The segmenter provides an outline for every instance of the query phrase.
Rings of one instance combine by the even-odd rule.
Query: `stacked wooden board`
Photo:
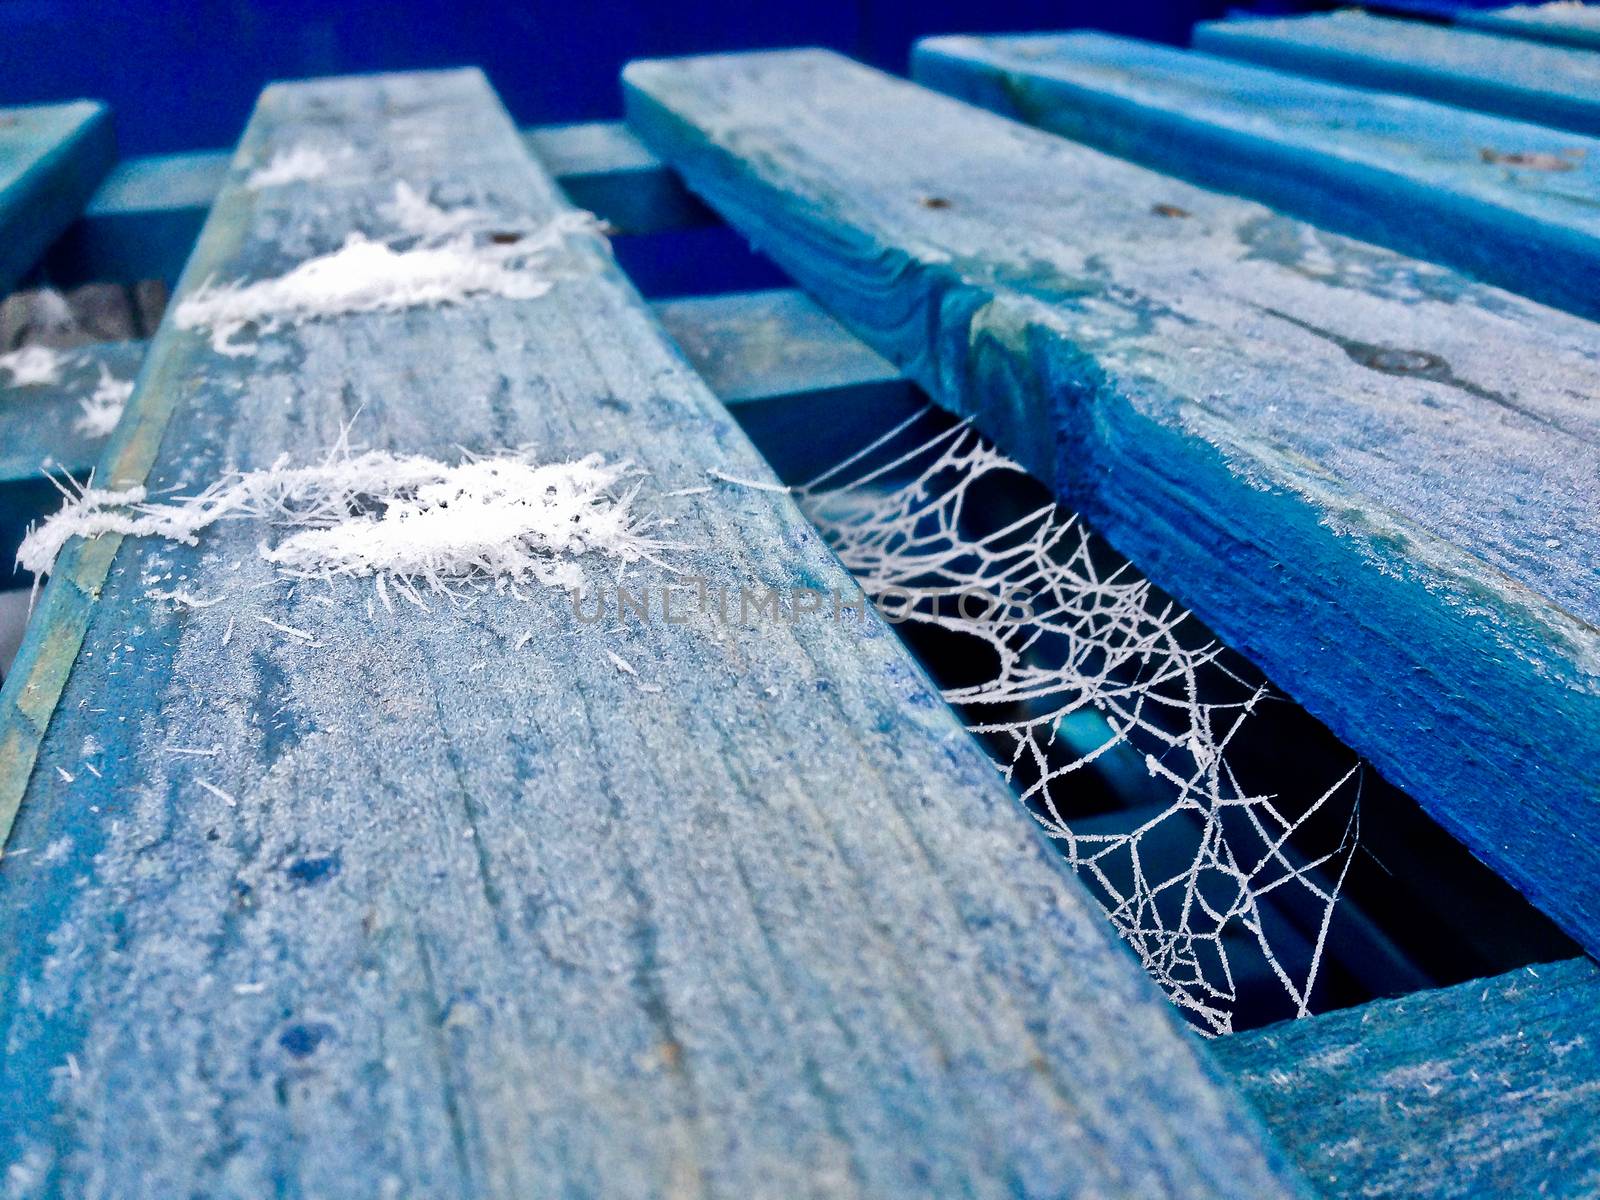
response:
[[[0,1015],[14,1115],[0,1143],[22,1194],[640,1194],[1588,1194],[1595,1184],[1594,967],[1584,959],[1200,1045],[1176,1023],[885,626],[789,623],[716,639],[663,623],[596,630],[566,609],[486,596],[463,613],[384,610],[354,581],[286,584],[253,554],[263,530],[245,520],[183,548],[107,537],[69,547],[0,704],[0,775],[17,819],[0,866]],[[339,440],[441,456],[521,445],[628,457],[651,470],[692,572],[718,581],[851,588],[711,392],[805,459],[819,429],[910,410],[914,384],[990,433],[1594,951],[1596,795],[1595,327],[1591,322],[1588,140],[1439,103],[1438,69],[1493,75],[1470,34],[1431,30],[1408,48],[1363,49],[1424,103],[1098,38],[938,40],[918,49],[919,80],[1161,171],[1134,168],[813,52],[634,65],[626,76],[631,123],[515,133],[476,74],[380,77],[269,88],[237,154],[122,165],[52,257],[68,273],[173,277],[208,211],[179,299],[211,277],[263,279],[366,233],[399,183],[494,210],[522,237],[565,213],[551,176],[621,229],[653,233],[728,218],[809,291],[642,305],[589,233],[563,240],[548,295],[332,318],[265,331],[245,363],[169,321],[151,346],[135,399],[97,468],[102,481],[191,489],[231,468],[313,458]],[[357,158],[351,169],[262,191],[246,181],[277,154],[331,131]],[[1502,113],[1505,80],[1454,81],[1446,101]],[[39,424],[37,449],[80,472],[94,452]],[[74,374],[41,403],[64,420],[89,381]],[[1238,53],[1316,75],[1299,50]],[[1533,121],[1572,110],[1556,77]],[[1431,266],[1327,230],[1434,259]]]
[[[1283,1161],[1010,798],[991,766],[881,622],[781,621],[728,633],[661,622],[625,633],[578,622],[564,594],[546,605],[489,593],[465,615],[370,606],[370,582],[281,582],[257,553],[257,522],[224,524],[192,548],[105,536],[67,549],[4,698],[4,794],[18,814],[0,876],[8,1158],[37,1193],[362,1195],[713,1194],[1130,1193],[1278,1195],[1298,1187]],[[647,469],[685,547],[678,567],[718,583],[851,587],[787,496],[707,479],[771,479],[750,445],[675,351],[589,232],[565,240],[546,296],[368,313],[261,331],[254,361],[219,352],[206,332],[163,325],[100,473],[109,486],[196,487],[232,469],[320,459],[343,433],[390,450],[447,454],[535,443],[554,459],[600,452]],[[476,72],[276,86],[265,92],[178,292],[179,307],[208,277],[265,279],[377,225],[397,182],[497,204],[498,229],[535,231],[567,210]],[[252,190],[246,176],[304,139],[334,133],[352,154],[331,177]],[[151,598],[180,589],[202,601],[187,607]]]

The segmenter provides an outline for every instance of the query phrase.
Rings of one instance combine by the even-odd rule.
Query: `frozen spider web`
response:
[[[1225,652],[1201,626],[1095,537],[1077,517],[1049,503],[1019,505],[996,520],[994,499],[1026,473],[965,424],[953,425],[925,410],[797,492],[803,506],[866,592],[913,637],[955,637],[964,647],[969,676],[945,690],[1044,830],[1100,899],[1116,929],[1175,1004],[1207,1035],[1231,1033],[1239,989],[1235,967],[1241,955],[1256,956],[1251,970],[1277,978],[1295,1015],[1307,1016],[1330,924],[1356,843],[1357,767],[1292,805],[1245,788],[1230,765],[1230,745],[1265,704],[1282,702],[1263,684],[1251,684],[1220,660]],[[1089,773],[1110,768],[1134,776],[1135,805],[1112,814],[1074,809]],[[1284,901],[1303,915],[1288,951],[1279,947]]]

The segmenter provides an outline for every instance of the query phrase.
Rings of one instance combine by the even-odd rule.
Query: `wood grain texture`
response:
[[[1600,135],[1600,56],[1564,47],[1508,39],[1463,29],[1371,16],[1353,9],[1324,15],[1230,22],[1202,22],[1194,28],[1193,47],[1211,54],[1250,61],[1281,70],[1329,79],[1351,86],[1381,89],[1585,134]]]
[[[1600,140],[1406,97],[1347,88],[1151,44],[1094,33],[925,39],[913,49],[913,77],[927,86],[1208,188],[1243,194],[1318,225],[1455,267],[1478,278],[1594,319],[1600,310]]]
[[[1017,804],[890,630],[878,621],[577,622],[566,595],[486,596],[467,610],[370,607],[366,582],[286,585],[256,555],[262,525],[236,520],[189,548],[104,538],[67,549],[2,699],[0,785],[30,737],[48,725],[0,872],[0,1089],[9,1097],[0,1155],[37,1196],[367,1196],[1280,1195],[1299,1185]],[[195,487],[227,468],[319,459],[350,421],[355,442],[444,456],[532,443],[552,460],[600,450],[650,472],[642,502],[677,521],[677,566],[719,585],[853,586],[787,495],[712,482],[708,470],[769,481],[767,468],[623,280],[596,236],[567,241],[546,297],[344,317],[265,332],[253,360],[220,357],[205,336],[163,325],[104,466],[110,479]],[[566,210],[476,71],[279,85],[265,91],[181,288],[213,276],[264,278],[368,230],[399,179],[535,224]],[[360,158],[338,178],[250,193],[241,172],[312,132],[340,137]],[[154,584],[222,602],[182,613],[147,596]],[[682,578],[633,571],[635,587]],[[307,630],[314,647],[264,622]]]
[[[1526,1197],[1593,1197],[1600,1190],[1600,969],[1588,958],[1526,968],[1498,977],[1386,1000],[1217,1040],[1211,1049],[1255,1103],[1323,1196],[1330,1198],[1404,1197],[1408,1200]]]
[[[131,158],[117,164],[91,199],[83,215],[50,250],[51,275],[60,280],[162,280],[170,284],[177,280],[228,170],[228,151]],[[536,127],[523,131],[525,142],[575,204],[595,212],[620,233],[645,234],[703,225],[715,219],[619,122],[594,122],[575,125]]]
[[[1592,4],[1547,3],[1518,5],[1491,9],[1459,8],[1452,15],[1457,24],[1483,32],[1590,50],[1600,50],[1600,6]]]
[[[624,75],[633,127],[704,197],[838,318],[955,412],[966,414],[1204,620],[1587,946],[1600,944],[1600,803],[1593,766],[1600,749],[1599,411],[1594,402],[1600,346],[1596,325],[1420,263],[1130,165],[816,51],[630,64]]]
[[[115,146],[109,110],[102,104],[85,100],[63,104],[0,108],[0,296],[10,291],[58,235],[77,217],[115,158]]]

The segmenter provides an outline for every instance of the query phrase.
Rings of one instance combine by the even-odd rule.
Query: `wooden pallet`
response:
[[[13,822],[0,870],[0,1079],[13,1102],[0,1147],[25,1193],[524,1196],[549,1192],[819,1195],[1589,1194],[1600,1171],[1592,964],[1585,960],[1326,1015],[1208,1045],[1191,1035],[1122,949],[905,650],[878,621],[784,625],[721,644],[660,623],[613,640],[567,613],[489,597],[463,622],[366,606],[370,588],[276,585],[240,521],[187,548],[106,537],[68,547],[0,699],[0,802]],[[151,342],[86,349],[55,387],[1,392],[0,506],[14,524],[40,510],[30,458],[156,489],[324,450],[353,418],[363,443],[420,453],[519,445],[630,457],[653,471],[700,575],[852,589],[789,498],[711,478],[773,479],[731,418],[825,464],[817,429],[912,410],[926,394],[973,419],[1586,945],[1600,944],[1594,413],[1600,332],[1588,321],[1178,180],[1187,174],[1345,229],[1364,207],[1331,199],[1345,178],[1502,237],[1512,189],[1473,189],[1427,165],[1441,125],[1547,134],[1447,109],[1388,129],[1402,149],[1381,178],[1336,154],[1299,83],[1177,102],[1212,77],[1170,53],[1062,38],[1024,64],[1012,42],[929,44],[917,59],[927,81],[1169,172],[1158,176],[814,52],[637,64],[626,75],[630,122],[514,132],[480,75],[464,72],[274,85],[235,152],[119,164],[85,207],[54,205],[58,278],[178,279],[177,301],[208,279],[280,274],[286,227],[306,254],[333,249],[405,182],[497,197],[530,229],[580,203],[635,236],[732,223],[806,289],[643,304],[594,237],[573,238],[547,297],[355,316],[263,334],[265,372],[167,321]],[[337,132],[360,166],[260,194],[245,176],[312,130]],[[106,445],[87,444],[66,422],[101,365],[141,373],[127,416]],[[1516,216],[1552,244],[1586,231],[1538,194]],[[1582,269],[1526,274],[1524,290],[1582,307]],[[147,595],[167,576],[223,603],[184,612]],[[1238,149],[1202,167],[1166,136],[1181,128]],[[1340,95],[1359,133],[1402,102]],[[1290,196],[1279,178],[1308,164],[1326,173]]]

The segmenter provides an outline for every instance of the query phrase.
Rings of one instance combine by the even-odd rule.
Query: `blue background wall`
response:
[[[509,0],[494,4],[409,0],[388,4],[331,4],[321,0],[97,0],[0,0],[0,105],[89,96],[112,103],[123,155],[232,146],[262,85],[272,79],[360,71],[474,64],[484,67],[519,124],[613,117],[620,113],[617,74],[625,60],[644,56],[808,44],[829,46],[893,71],[904,72],[911,40],[926,33],[1095,27],[1174,43],[1185,43],[1193,21],[1222,14],[1227,0],[1129,0],[1119,5],[1072,0],[824,0],[778,4],[752,0],[622,0],[600,5],[578,0]]]

